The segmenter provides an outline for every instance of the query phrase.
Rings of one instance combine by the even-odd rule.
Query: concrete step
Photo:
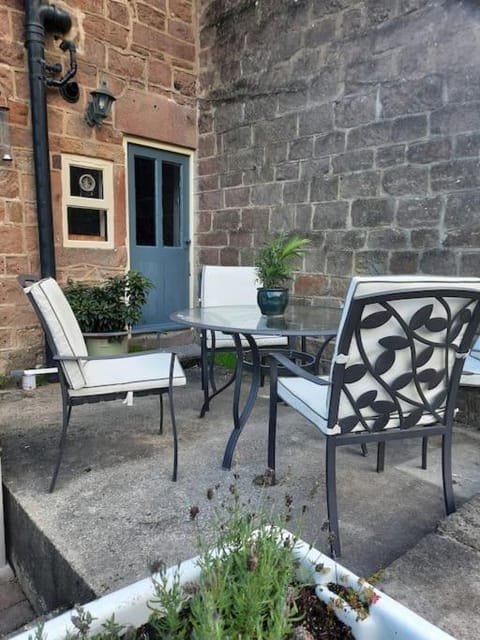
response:
[[[205,527],[213,507],[206,497],[207,488],[220,485],[228,496],[234,473],[221,469],[222,454],[232,427],[231,389],[216,397],[204,419],[197,418],[202,399],[198,367],[187,370],[188,385],[174,393],[180,443],[178,482],[171,482],[171,438],[168,420],[164,435],[158,436],[158,398],[137,398],[133,407],[108,402],[74,408],[64,459],[54,494],[46,493],[60,431],[61,406],[59,385],[50,385],[31,391],[16,389],[0,394],[0,430],[4,455],[5,506],[13,567],[37,613],[85,601],[147,575],[149,560],[160,559],[170,566],[195,554],[198,529],[189,519],[190,505],[199,505]],[[480,490],[480,437],[475,425],[454,430],[454,470],[459,511],[445,522],[438,469],[439,443],[433,437],[429,443],[429,469],[419,472],[419,442],[395,443],[388,447],[385,473],[375,474],[375,454],[364,459],[356,448],[343,447],[338,460],[338,489],[343,555],[340,561],[358,575],[369,576],[380,568],[388,567],[382,588],[421,613],[423,605],[408,594],[430,589],[434,594],[427,618],[461,639],[478,640],[480,606],[470,612],[475,622],[474,632],[458,633],[463,602],[469,602],[464,589],[473,589],[477,606],[479,568],[471,542],[479,528],[480,500],[472,499]],[[282,509],[287,492],[297,506],[291,526],[321,550],[328,551],[328,542],[320,527],[326,518],[323,478],[324,440],[286,407],[279,407],[278,484],[267,489],[269,505]],[[266,498],[251,480],[265,469],[268,399],[262,391],[239,443],[234,467],[243,496],[249,496],[255,506]],[[21,610],[24,598],[12,595],[15,583],[7,583],[6,606],[0,616],[7,620],[11,608]],[[473,523],[467,536],[463,522]],[[458,585],[458,572],[467,565]],[[445,602],[447,597],[451,603],[447,615]]]

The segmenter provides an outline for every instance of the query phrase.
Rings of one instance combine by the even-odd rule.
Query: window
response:
[[[63,224],[64,228],[64,246],[74,246],[104,248],[113,248],[113,166],[111,162],[78,156],[62,155]]]

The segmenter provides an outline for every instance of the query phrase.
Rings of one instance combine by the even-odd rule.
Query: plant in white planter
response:
[[[199,556],[168,569],[163,569],[154,576],[112,593],[87,605],[80,611],[74,610],[47,622],[41,630],[36,632],[36,639],[58,640],[93,637],[111,640],[123,637],[128,630],[128,638],[219,640],[297,640],[334,639],[377,640],[453,640],[450,636],[362,580],[340,565],[283,529],[265,524],[265,517],[252,510],[240,511],[238,498],[235,494],[235,503],[225,519],[219,521],[215,529],[217,537],[214,547],[203,549]],[[26,631],[10,640],[28,640],[34,633]]]
[[[127,348],[126,338],[131,327],[141,319],[142,309],[147,300],[149,291],[153,287],[153,283],[139,272],[130,270],[127,274],[109,277],[101,284],[88,284],[69,280],[68,284],[64,291],[80,326],[81,331],[85,336],[88,350],[90,355],[105,355],[126,352]]]

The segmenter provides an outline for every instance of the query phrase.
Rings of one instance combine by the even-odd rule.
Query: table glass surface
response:
[[[170,316],[173,321],[197,328],[216,330],[232,333],[293,336],[314,336],[331,335],[336,333],[342,312],[341,308],[330,306],[308,306],[289,303],[283,316],[263,316],[257,305],[220,306],[214,307],[198,307],[182,310],[174,313]]]

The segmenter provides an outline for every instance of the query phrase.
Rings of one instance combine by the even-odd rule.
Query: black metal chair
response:
[[[200,280],[200,295],[199,299],[201,307],[209,307],[239,305],[257,305],[257,277],[255,267],[251,266],[233,266],[205,265],[202,269]],[[202,418],[208,409],[210,400],[233,383],[235,376],[235,371],[221,387],[217,387],[215,376],[215,355],[219,353],[236,353],[235,342],[231,335],[219,331],[203,330],[200,337],[201,343],[201,376],[204,401],[200,414]],[[255,337],[256,343],[263,353],[266,349],[288,347],[288,339],[283,337],[265,335]],[[242,346],[248,349],[248,342],[242,338]]]
[[[460,383],[461,386],[465,386],[480,387],[480,337],[477,337],[473,344],[472,348],[465,361]]]
[[[348,292],[340,325],[330,375],[326,377],[314,376],[297,367],[281,354],[272,353],[268,455],[268,467],[275,473],[277,414],[277,401],[281,399],[309,420],[326,438],[326,479],[327,507],[332,555],[341,556],[336,491],[336,449],[340,446],[378,442],[377,471],[384,471],[385,442],[405,438],[422,438],[425,445],[428,436],[440,434],[442,438],[442,470],[444,499],[447,515],[455,510],[452,482],[451,459],[452,428],[457,394],[464,361],[471,347],[480,319],[480,278],[475,278],[396,277],[353,278]],[[289,370],[295,377],[278,377],[278,366]]]
[[[63,454],[72,407],[80,404],[125,397],[128,392],[133,392],[137,395],[158,394],[160,398],[160,434],[163,429],[163,394],[168,393],[174,442],[173,480],[177,479],[178,455],[177,435],[173,399],[173,386],[186,385],[186,377],[178,359],[173,353],[149,352],[118,356],[89,357],[83,336],[70,306],[62,290],[53,278],[48,278],[37,281],[31,276],[19,276],[19,281],[38,316],[55,360],[57,361],[62,395],[63,418],[59,450],[49,490],[53,492]]]

